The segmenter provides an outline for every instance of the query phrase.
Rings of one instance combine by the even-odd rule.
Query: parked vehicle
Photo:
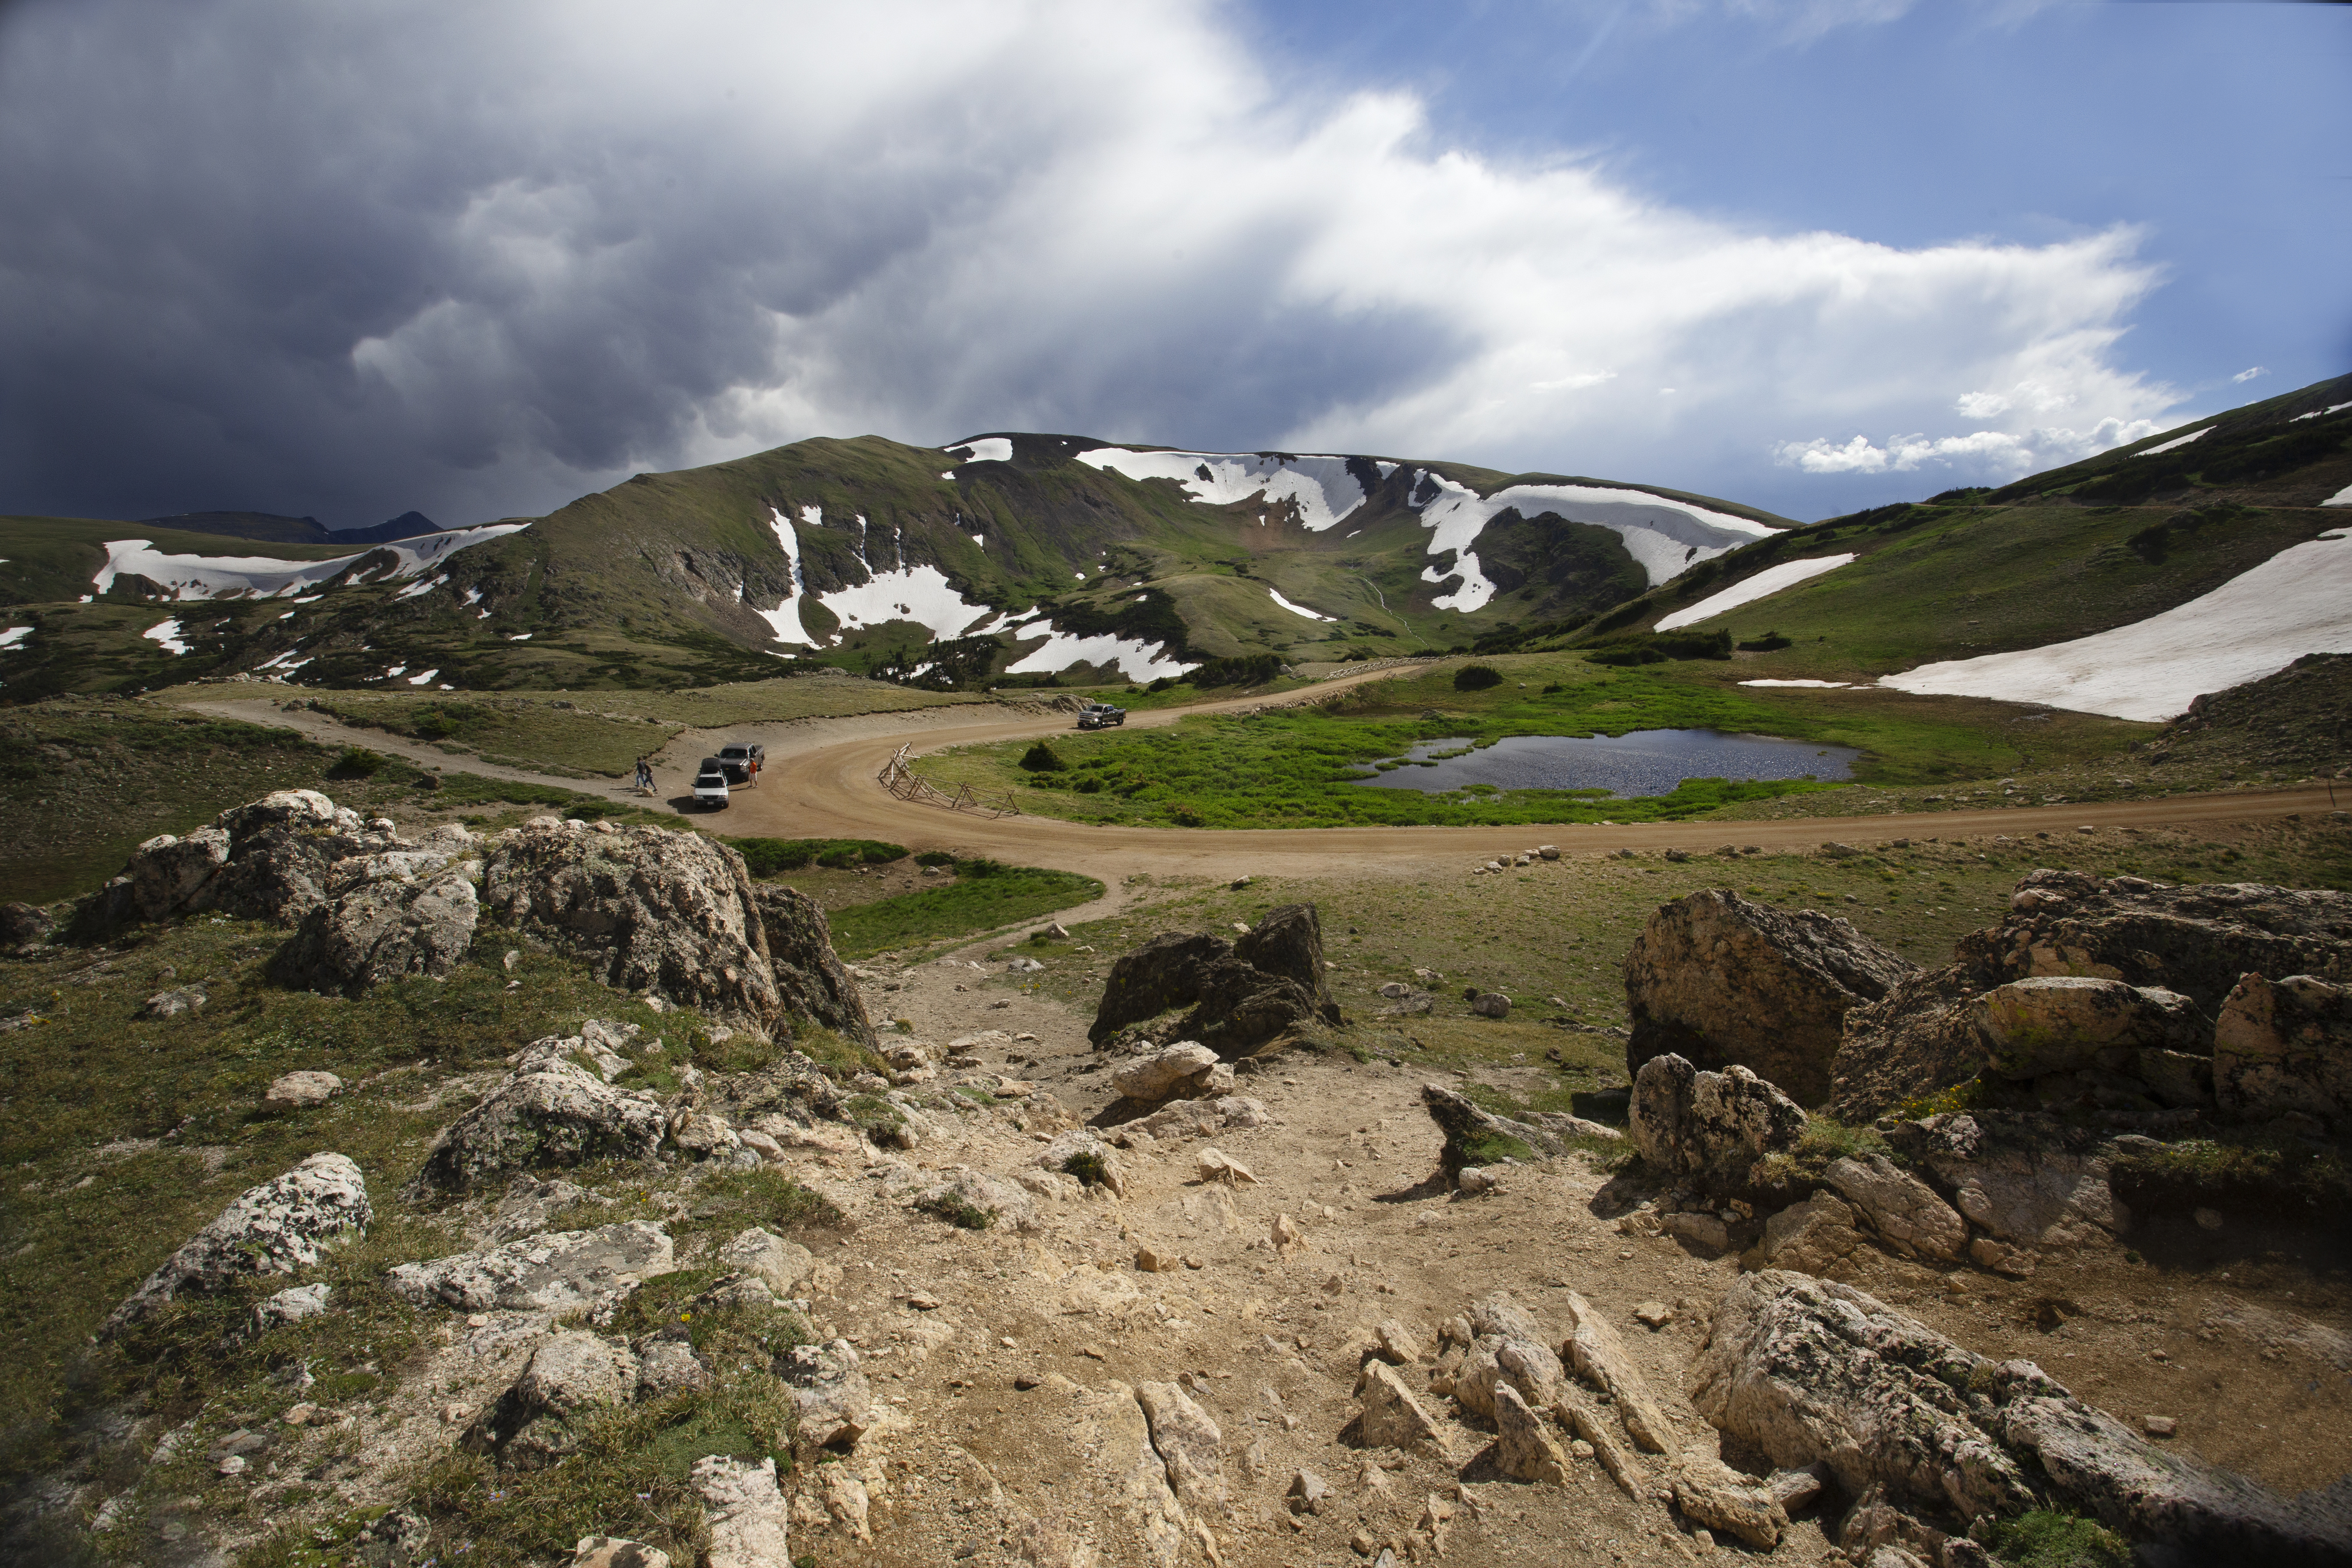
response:
[[[697,804],[709,809],[724,809],[729,804],[730,789],[728,774],[724,764],[719,757],[706,757],[700,762],[692,787],[692,795]]]
[[[1107,727],[1123,725],[1127,713],[1124,709],[1105,703],[1088,702],[1080,708],[1076,727],[1081,730],[1095,730]]]
[[[755,743],[732,742],[722,746],[717,759],[726,774],[727,782],[732,786],[756,786],[759,773],[764,766],[764,746]]]

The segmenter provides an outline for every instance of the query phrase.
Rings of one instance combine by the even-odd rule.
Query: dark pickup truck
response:
[[[759,744],[736,742],[722,746],[716,759],[730,786],[756,786],[758,774],[764,766],[764,747]]]
[[[1123,724],[1127,715],[1126,710],[1108,704],[1089,702],[1080,708],[1076,726],[1079,730],[1094,730]]]

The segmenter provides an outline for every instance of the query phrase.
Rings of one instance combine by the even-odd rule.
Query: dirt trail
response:
[[[956,708],[681,731],[656,758],[656,799],[686,811],[693,764],[725,741],[758,741],[771,758],[757,788],[738,791],[720,825],[732,836],[859,837],[931,847],[1094,876],[1114,889],[1134,872],[1224,879],[1244,875],[1317,876],[1337,871],[1414,876],[1550,841],[1569,854],[1606,854],[1619,849],[1707,851],[1727,842],[1787,851],[1833,841],[1864,844],[1925,836],[1952,838],[2061,831],[2229,825],[2332,810],[2335,801],[2322,784],[2093,804],[1771,821],[1657,823],[1609,826],[1588,824],[1237,830],[1192,830],[1090,825],[1040,816],[997,817],[896,800],[878,786],[875,776],[895,751],[912,739],[922,752],[1065,732],[1073,722],[1066,712],[995,709],[982,716]],[[419,763],[593,793],[632,794],[619,782],[570,778],[503,767],[375,730],[357,730],[316,711],[282,712],[270,699],[203,699],[186,706],[231,718],[292,728],[327,744],[360,743]],[[1132,727],[1159,727],[1189,716],[1305,702],[1391,673],[1376,670],[1272,698],[1249,697],[1131,715]],[[1115,895],[1088,919],[1123,902]]]

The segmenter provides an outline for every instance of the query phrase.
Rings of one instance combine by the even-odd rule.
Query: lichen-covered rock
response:
[[[2067,1247],[2122,1234],[2130,1228],[2133,1216],[2110,1186],[2111,1151],[2098,1141],[2043,1116],[1985,1117],[1944,1114],[1901,1125],[1892,1136],[1906,1156],[1933,1177],[1960,1214],[1996,1240],[2028,1248]]]
[[[764,1035],[783,1010],[752,883],[739,852],[705,836],[644,826],[597,833],[554,818],[539,818],[507,836],[487,859],[482,900],[508,923],[590,962],[601,981],[625,990],[646,991]]]
[[[307,910],[295,933],[272,957],[268,973],[275,984],[356,998],[379,984],[413,975],[444,979],[471,949],[479,911],[473,883],[459,870],[442,868],[419,875],[391,874],[362,880]]]
[[[1833,1194],[1820,1191],[1802,1202],[1780,1210],[1768,1218],[1763,1236],[1751,1254],[1742,1259],[1754,1265],[1813,1275],[1828,1276],[1865,1243],[1855,1225],[1853,1210]]]
[[[1825,1173],[1829,1184],[1863,1215],[1884,1243],[1899,1255],[1944,1261],[1958,1260],[1969,1242],[1967,1223],[1931,1187],[1899,1168],[1883,1155],[1872,1154],[1860,1159],[1843,1158],[1833,1163]]]
[[[1281,906],[1270,910],[1234,943],[1234,956],[1262,973],[1290,980],[1307,994],[1317,1012],[1336,1020],[1337,1008],[1328,990],[1317,906],[1304,903]]]
[[[788,1540],[789,1510],[778,1488],[773,1457],[766,1457],[756,1462],[708,1454],[696,1461],[689,1479],[702,1504],[710,1539],[705,1556],[709,1568],[782,1568],[793,1561]]]
[[[1662,1055],[1675,1054],[1706,1069],[1742,1065],[1784,1090],[1803,1106],[1826,1100],[1844,1016],[1851,1007],[1882,997],[1916,965],[1859,933],[1847,921],[1809,910],[1783,911],[1743,899],[1728,889],[1706,889],[1664,906],[1654,913],[1624,960],[1623,973],[1632,1026],[1626,1058],[1630,1072]]]
[[[1630,1134],[1644,1163],[1662,1173],[1738,1186],[1762,1155],[1793,1148],[1803,1135],[1808,1120],[1801,1108],[1780,1089],[1743,1067],[1734,1066],[1721,1072],[1703,1071],[1677,1054],[1651,1057],[1636,1075],[1629,1114]]]
[[[2088,976],[2042,976],[2011,982],[1980,994],[1970,1005],[1972,1020],[1984,1040],[1991,1071],[2017,1081],[2096,1066],[2115,1070],[2127,1069],[2139,1049],[2193,1051],[2209,1043],[2206,1022],[2185,995],[2156,987],[2136,987],[2117,981]]]
[[[362,1174],[355,1163],[340,1153],[323,1152],[310,1156],[292,1170],[243,1193],[169,1258],[110,1314],[101,1332],[109,1337],[142,1320],[183,1292],[209,1294],[242,1279],[290,1273],[317,1262],[326,1247],[365,1227],[373,1217]]]
[[[1165,1463],[1171,1491],[1190,1508],[1222,1510],[1229,1496],[1221,1461],[1222,1429],[1176,1384],[1164,1383],[1145,1383],[1136,1386],[1137,1400],[1146,1415],[1152,1447]]]
[[[819,1449],[851,1449],[873,1424],[872,1395],[854,1349],[845,1339],[836,1339],[824,1345],[796,1345],[778,1361],[778,1371],[792,1389],[798,1414],[794,1440],[798,1450],[813,1457]]]
[[[1672,1489],[1676,1509],[1687,1521],[1713,1531],[1731,1534],[1761,1552],[1774,1551],[1789,1524],[1786,1511],[1767,1489],[1714,1461],[1691,1459],[1675,1468]]]
[[[1855,1005],[1845,1013],[1839,1047],[1832,1062],[1831,1113],[1850,1123],[1866,1122],[1909,1101],[1976,1078],[1986,1065],[1987,1049],[1969,1004],[1992,980],[1975,967],[1956,964],[1905,975],[1878,1001]]]
[[[625,1347],[583,1331],[558,1332],[541,1344],[518,1379],[467,1431],[460,1442],[472,1451],[495,1455],[502,1468],[527,1470],[545,1468],[578,1448],[580,1438],[570,1418],[593,1407],[627,1402],[636,1392],[637,1363]]]
[[[1423,1104],[1444,1135],[1439,1168],[1449,1180],[1459,1178],[1464,1170],[1564,1153],[1572,1140],[1583,1138],[1619,1140],[1622,1135],[1607,1125],[1560,1113],[1538,1113],[1526,1120],[1507,1118],[1486,1110],[1457,1092],[1436,1083],[1424,1083],[1422,1091]]]
[[[228,832],[218,826],[207,826],[180,837],[169,834],[153,837],[139,845],[126,868],[138,917],[157,921],[184,911],[209,907],[203,898],[212,879],[227,864],[231,841]]]
[[[56,930],[56,921],[47,910],[20,902],[0,903],[0,952],[17,952],[48,942]]]
[[[2215,1099],[2225,1119],[2263,1122],[2293,1111],[2313,1115],[2342,1131],[2352,1111],[2352,990],[2305,973],[2273,980],[2250,973],[2241,978],[2223,1002],[2214,1040],[2212,1068]]]
[[[782,1013],[807,1020],[872,1048],[878,1041],[856,984],[834,950],[824,910],[815,900],[788,887],[762,882],[753,888],[753,900],[762,931]]]
[[[568,1058],[583,1040],[550,1037],[527,1047],[518,1069],[479,1104],[441,1131],[412,1184],[414,1191],[470,1192],[482,1184],[521,1170],[569,1166],[597,1159],[646,1159],[655,1155],[667,1130],[668,1118],[662,1105],[649,1095],[614,1089]]]
[[[781,1300],[796,1296],[817,1265],[814,1255],[806,1248],[756,1226],[739,1232],[719,1250],[717,1260],[721,1266],[743,1271],[763,1280]]]
[[[1854,1288],[1773,1269],[1740,1278],[1725,1295],[1694,1367],[1692,1404],[1728,1438],[1787,1468],[1824,1464],[1850,1496],[1881,1487],[1895,1502],[1969,1518],[2015,1513],[2038,1505],[2041,1482],[2057,1500],[2093,1513],[2130,1540],[2163,1542],[2203,1561],[2316,1563],[2340,1561],[2352,1548],[2352,1487],[2285,1499],[2179,1451],[2159,1448],[2075,1398],[2028,1362],[1996,1363],[1972,1353]]]
[[[621,1298],[646,1279],[675,1270],[673,1245],[667,1232],[647,1221],[632,1221],[589,1230],[539,1235],[486,1249],[394,1267],[386,1279],[394,1293],[418,1305],[438,1303],[469,1312],[491,1310],[565,1311],[601,1306]]]

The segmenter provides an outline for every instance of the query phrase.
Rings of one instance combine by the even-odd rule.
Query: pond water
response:
[[[1751,734],[1694,729],[1636,731],[1619,737],[1516,736],[1454,757],[1443,755],[1472,745],[1468,738],[1440,739],[1416,744],[1399,767],[1358,781],[1372,787],[1443,792],[1482,784],[1499,789],[1605,789],[1621,797],[1669,795],[1686,778],[1740,780],[1848,779],[1857,750]]]

